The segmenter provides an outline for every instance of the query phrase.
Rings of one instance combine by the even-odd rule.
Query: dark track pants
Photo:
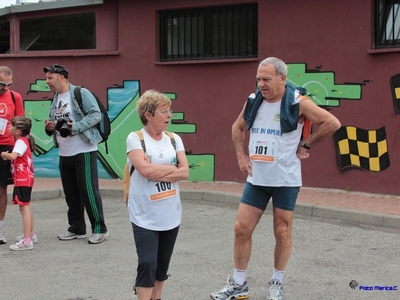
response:
[[[69,226],[68,231],[78,234],[86,234],[86,228],[84,212],[85,208],[91,224],[92,233],[105,233],[107,230],[104,219],[102,201],[99,191],[97,161],[97,151],[78,154],[70,157],[60,157],[59,164],[60,174],[66,202],[68,206],[68,218]]]

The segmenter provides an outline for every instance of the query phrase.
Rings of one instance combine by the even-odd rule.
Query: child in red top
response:
[[[34,172],[32,154],[35,147],[35,142],[33,137],[29,135],[32,125],[31,120],[28,118],[19,116],[13,118],[10,126],[9,131],[14,137],[16,141],[12,153],[6,152],[1,152],[1,157],[5,160],[11,160],[11,170],[14,182],[13,198],[12,203],[19,205],[23,223],[23,235],[17,243],[9,247],[12,251],[33,250],[33,242],[37,242],[37,238],[34,232],[33,219],[29,204],[31,199],[32,188],[34,181]]]

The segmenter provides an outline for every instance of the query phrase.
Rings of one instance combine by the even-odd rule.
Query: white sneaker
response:
[[[267,295],[267,299],[270,300],[283,300],[283,290],[282,283],[276,280],[272,280],[269,283]]]
[[[246,280],[240,287],[239,285],[235,283],[234,279],[228,275],[227,283],[219,290],[210,294],[211,299],[218,300],[239,300],[248,299],[249,297],[249,290]]]
[[[66,240],[81,239],[85,239],[86,237],[86,235],[82,235],[73,233],[68,231],[65,231],[67,232],[58,235],[58,238],[61,240]]]
[[[37,235],[35,233],[34,236],[31,237],[31,239],[33,243],[37,243],[38,241]],[[24,235],[21,235],[16,237],[16,241],[19,241],[23,239],[24,237]]]
[[[107,237],[108,239],[109,233],[107,232],[103,233],[93,233],[89,239],[88,242],[90,244],[97,244],[103,242]]]
[[[18,251],[31,250],[33,249],[33,242],[31,241],[30,243],[26,244],[24,243],[23,239],[21,240],[15,244],[10,246],[10,250],[14,251]]]
[[[0,244],[6,244],[7,242],[7,241],[2,231],[2,229],[0,229]]]

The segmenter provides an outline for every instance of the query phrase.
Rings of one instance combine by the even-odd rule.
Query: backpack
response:
[[[104,106],[100,100],[97,96],[97,95],[91,92],[91,93],[94,97],[100,109],[101,114],[101,118],[100,122],[95,125],[100,134],[103,140],[99,143],[106,142],[109,136],[111,132],[111,123],[109,118],[108,113]],[[83,109],[83,106],[81,94],[81,88],[84,86],[78,86],[75,88],[74,95],[76,100],[82,112],[86,115],[86,114]],[[106,143],[106,153],[108,153],[108,148]]]
[[[13,91],[10,90],[11,98],[12,96],[12,100],[14,104],[14,107],[16,103],[15,98]]]
[[[134,166],[132,165],[130,169],[127,162],[124,167],[123,182],[124,200],[127,206],[128,200],[128,196],[130,185],[130,178],[134,170]],[[139,130],[140,131],[135,131],[135,132],[139,137],[144,152],[146,152],[146,148],[144,140],[143,133]],[[172,132],[165,131],[165,133],[169,136],[171,140],[171,144],[172,144],[175,150],[176,150],[176,146],[175,139]]]

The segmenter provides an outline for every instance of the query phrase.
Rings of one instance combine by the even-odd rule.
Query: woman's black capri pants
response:
[[[133,232],[138,256],[138,261],[137,276],[135,286],[142,287],[154,287],[155,281],[164,281],[168,278],[167,274],[176,239],[179,231],[179,226],[173,229],[165,231],[155,231],[142,228],[132,223]]]

